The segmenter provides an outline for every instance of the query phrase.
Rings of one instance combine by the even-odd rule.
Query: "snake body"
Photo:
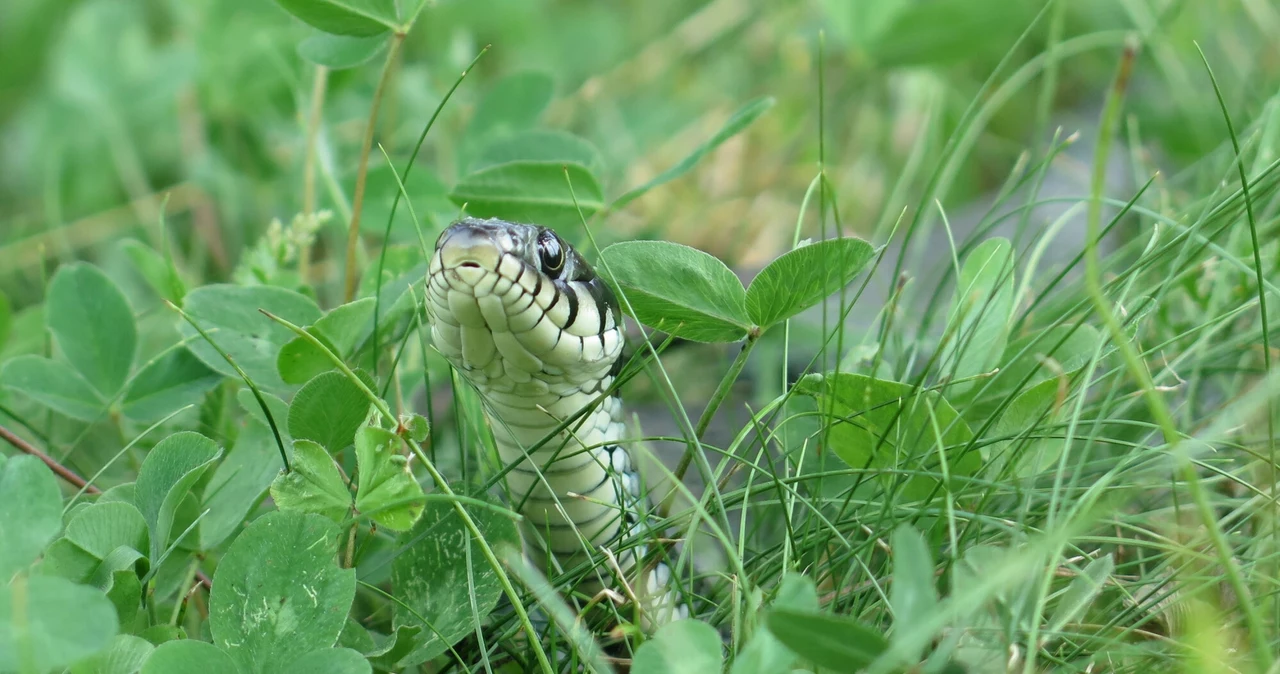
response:
[[[663,562],[639,568],[647,546],[637,545],[620,551],[614,546],[643,527],[647,509],[634,459],[621,443],[625,429],[622,402],[615,394],[594,405],[616,377],[623,345],[621,314],[616,296],[574,249],[548,227],[469,218],[454,223],[440,235],[429,268],[426,303],[434,347],[481,393],[500,458],[510,469],[505,478],[512,500],[521,505],[526,550],[568,570],[610,549],[632,592],[647,607],[649,623],[687,616],[687,608],[669,589],[672,570]],[[600,564],[596,576],[576,588],[589,594],[618,585],[607,578],[610,565]]]

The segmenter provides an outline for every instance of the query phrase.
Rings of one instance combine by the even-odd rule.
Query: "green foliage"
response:
[[[336,642],[355,594],[355,571],[338,567],[335,562],[341,533],[336,525],[319,516],[299,513],[281,512],[267,514],[253,523],[231,544],[217,571],[210,597],[210,625],[214,644],[229,654],[243,672],[263,672],[284,671],[300,658],[312,656],[315,651],[331,649]]]
[[[198,3],[11,0],[0,13],[0,462],[0,672],[368,674],[398,671],[610,671],[605,648],[640,674],[699,672],[1274,671],[1275,490],[1280,402],[1274,371],[1280,132],[1274,10],[1263,2],[896,0],[771,3],[395,2],[388,0],[210,0]],[[422,286],[437,233],[462,213],[551,225],[577,246],[661,353],[632,344],[618,380],[626,441],[659,513],[608,547],[587,539],[573,564],[548,565],[526,545],[481,401],[432,348]],[[661,555],[693,616],[664,626],[630,600]],[[1124,125],[1099,131],[1096,100]]]
[[[719,636],[711,626],[695,620],[680,620],[668,624],[659,629],[653,638],[643,644],[635,654],[631,670],[637,674],[691,674],[702,672],[721,671],[723,658]]]
[[[401,667],[428,661],[436,657],[477,627],[476,616],[488,614],[497,603],[502,593],[497,571],[484,560],[452,504],[440,501],[431,501],[414,527],[401,538],[406,548],[393,560],[392,580],[404,602],[397,605],[394,624],[401,633],[411,629],[418,630],[413,650],[398,661]],[[469,513],[491,546],[520,546],[519,532],[511,520],[488,509],[469,509]]]
[[[0,550],[0,580],[7,580],[35,560],[42,550],[57,534],[61,526],[58,487],[51,472],[34,457],[17,457],[0,464],[0,539],[6,543]]]

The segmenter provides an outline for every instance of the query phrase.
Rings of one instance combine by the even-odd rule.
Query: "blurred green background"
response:
[[[1126,140],[1139,139],[1142,158],[1174,175],[1226,141],[1225,130],[1194,40],[1213,64],[1233,114],[1246,121],[1280,81],[1280,10],[1269,0],[1072,0],[1047,7],[1037,0],[813,0],[806,2],[611,2],[532,0],[441,1],[428,4],[405,41],[376,135],[399,167],[443,94],[484,45],[492,45],[433,129],[406,186],[429,237],[457,211],[444,196],[461,175],[467,125],[479,103],[505,77],[530,71],[545,73],[555,85],[549,106],[527,124],[577,133],[599,148],[605,197],[617,196],[680,160],[747,100],[766,94],[779,103],[758,122],[704,159],[693,172],[635,201],[602,222],[603,239],[663,237],[702,247],[741,269],[755,268],[789,246],[801,200],[819,165],[818,56],[824,35],[824,155],[842,225],[867,237],[882,235],[904,207],[914,207],[958,121],[1006,54],[1005,76],[1023,74],[975,140],[942,203],[953,209],[999,187],[1021,153],[1044,150],[1065,113],[1087,137],[1129,31],[1144,41],[1130,95]],[[111,267],[125,236],[160,244],[159,209],[167,198],[168,234],[181,269],[203,283],[225,278],[274,217],[287,222],[302,209],[306,119],[316,67],[299,56],[298,44],[315,32],[268,0],[10,0],[0,5],[0,287],[18,309],[38,303],[49,267],[79,257]],[[321,235],[312,276],[324,304],[340,282],[344,233],[364,125],[384,52],[361,65],[329,73],[319,145],[318,206],[337,212]],[[396,186],[375,147],[363,228],[376,247]],[[416,242],[408,213],[400,208],[390,237]],[[1057,64],[1043,77],[1044,59]],[[904,171],[914,153],[920,165]]]

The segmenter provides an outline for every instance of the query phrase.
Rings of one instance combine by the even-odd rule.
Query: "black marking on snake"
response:
[[[569,304],[569,310],[567,319],[560,331],[567,331],[575,322],[579,312],[579,299],[576,290],[568,283],[561,284],[561,282],[557,282],[557,289],[564,293]]]

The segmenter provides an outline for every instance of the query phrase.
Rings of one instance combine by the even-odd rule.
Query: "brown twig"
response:
[[[0,437],[20,451],[40,459],[57,475],[70,484],[90,494],[101,494],[102,490],[90,484],[83,478],[51,457],[29,443],[4,426],[0,424]],[[203,571],[197,570],[196,577],[200,585],[211,588],[211,580]]]
[[[27,454],[34,456],[42,461],[56,474],[70,484],[92,494],[102,494],[101,490],[89,483],[73,471],[67,468],[2,425],[0,425],[0,437],[19,450]]]

